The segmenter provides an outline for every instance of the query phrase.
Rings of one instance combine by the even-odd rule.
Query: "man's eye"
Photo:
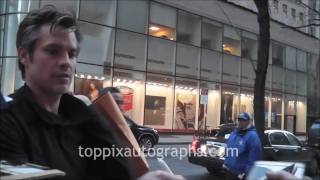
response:
[[[58,50],[54,49],[47,49],[49,50],[45,50],[51,55],[56,55],[60,52]]]

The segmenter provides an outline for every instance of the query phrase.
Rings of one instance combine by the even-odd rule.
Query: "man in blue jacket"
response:
[[[227,179],[244,179],[247,174],[249,173],[250,169],[255,161],[259,160],[261,153],[261,145],[260,140],[257,134],[255,129],[252,124],[251,119],[248,113],[244,112],[238,116],[238,128],[233,131],[230,135],[228,139],[227,144],[226,158],[223,166],[228,170]]]

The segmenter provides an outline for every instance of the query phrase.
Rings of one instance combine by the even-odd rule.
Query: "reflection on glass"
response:
[[[239,113],[239,87],[235,86],[227,85],[222,85],[222,89],[221,106],[220,124],[235,123],[236,123],[237,118]]]
[[[297,50],[297,70],[299,71],[306,72],[307,70],[307,64],[306,66],[307,60],[307,53],[303,51],[299,50]]]
[[[146,49],[147,40],[146,36],[135,33],[119,30],[117,30],[116,34],[116,38],[115,57],[114,66],[115,66],[128,69],[141,70],[145,70],[146,62]]]
[[[172,8],[159,4],[152,2],[151,1],[150,10],[150,14],[149,31],[149,35],[171,40],[176,40],[176,10]]]
[[[296,59],[297,55],[296,53],[296,49],[288,46],[286,48],[286,66],[284,66],[288,69],[292,70],[296,70]]]
[[[99,92],[102,88],[106,87],[111,86],[111,73],[110,68],[108,68],[101,66],[90,65],[79,63],[77,63],[76,71],[74,79],[74,92],[75,94],[79,94],[87,96],[91,101],[94,101],[99,96]]]
[[[282,94],[272,93],[271,104],[272,104],[271,115],[271,126],[272,128],[281,129],[281,125],[282,109]]]
[[[197,127],[195,125],[198,100],[198,83],[199,82],[186,79],[178,78],[176,79],[175,92],[175,116],[174,129],[188,129],[193,130]]]
[[[253,60],[257,60],[257,46],[258,48],[257,41],[257,36],[254,34],[246,32],[242,32],[241,47],[242,47],[241,54],[242,58]]]
[[[119,88],[123,98],[124,102],[122,106],[126,116],[127,116],[136,122],[137,124],[142,125],[143,123],[144,100],[145,94],[145,74],[143,73],[136,72],[132,71],[120,70],[115,69],[114,71],[113,82],[113,87],[115,87]]]
[[[204,48],[220,51],[221,51],[222,47],[222,31],[223,33],[222,25],[220,24],[207,19],[203,19],[202,24],[202,31],[201,46]]]
[[[271,43],[272,45],[272,64],[274,65],[281,66],[282,68],[283,64],[283,63],[285,59],[285,46],[280,44],[280,43],[273,42]]]
[[[307,95],[307,77],[306,73],[302,73],[298,72],[296,73],[297,79],[297,94],[302,95]],[[312,88],[314,88],[313,86]]]
[[[240,57],[233,56],[229,55],[224,55],[223,58],[223,82],[228,83],[235,84],[239,84],[240,82],[240,78],[239,80],[240,74]]]
[[[296,112],[297,117],[296,132],[306,132],[306,126],[307,110],[307,101],[305,97],[302,97],[298,96],[297,99],[297,114]]]
[[[205,80],[209,80],[219,82],[221,81],[221,63],[222,57],[221,53],[209,50],[203,49],[202,48],[201,61],[201,79]]]
[[[88,21],[111,26],[115,27],[116,9],[116,0],[98,1],[91,2],[93,1],[91,0],[81,0],[80,7],[80,19]]]
[[[199,76],[200,54],[200,48],[183,44],[181,44],[179,43],[177,49],[176,71],[176,74],[182,76],[196,78],[200,77]]]
[[[283,69],[282,67],[274,66],[272,66],[272,89],[275,90],[282,91],[283,87],[283,82],[284,78],[283,73],[284,75]]]
[[[219,124],[221,99],[220,94],[220,85],[215,83],[206,82],[202,81],[200,85],[200,100],[198,118],[198,130],[204,130],[206,125],[207,129],[211,129],[216,128]]]
[[[200,42],[201,24],[201,20],[200,16],[197,16],[183,11],[179,11],[178,16],[178,25],[177,40],[184,43],[191,44],[198,46],[200,46]]]
[[[155,75],[156,74],[147,74],[146,91],[145,104],[145,108],[144,125],[151,125],[157,128],[171,129],[173,120],[173,100],[174,96],[173,91],[173,78],[171,77]]]
[[[3,51],[2,53],[3,48],[4,38],[4,22],[5,18],[4,17],[6,16],[0,16],[0,57],[4,56],[3,55]]]
[[[285,91],[290,93],[295,94],[296,92],[296,71],[287,70],[286,68],[285,83],[284,82],[285,86]]]
[[[150,72],[154,72],[173,75],[174,73],[174,63],[176,48],[176,43],[170,41],[157,38],[149,37],[148,44],[148,59],[147,70]]]
[[[241,54],[241,41],[240,32],[239,30],[228,26],[224,26],[224,31],[223,48],[223,52],[227,54],[235,55],[236,56],[240,56]]]
[[[7,2],[7,12],[14,13],[18,12],[22,12],[25,13],[35,9],[38,9],[39,7],[39,0],[9,0]],[[4,7],[6,0],[1,0],[0,3],[1,11],[0,13],[2,13],[2,9],[6,8]]]
[[[241,62],[241,85],[244,86],[248,86],[253,87],[255,82],[255,80],[256,74],[255,76],[255,71],[254,66],[256,69],[256,61],[246,60],[247,59],[242,59]]]
[[[121,28],[141,33],[145,33],[147,32],[148,12],[148,1],[143,1],[123,0],[119,0],[121,1],[116,1],[118,2],[117,13],[117,25],[120,29]]]
[[[241,88],[240,101],[240,113],[243,112],[247,112],[250,116],[252,119],[254,115],[253,112],[254,114],[253,105],[254,95],[254,91],[253,89],[245,88]]]
[[[4,56],[17,56],[16,46],[15,41],[16,43],[16,35],[18,28],[19,23],[23,20],[26,15],[27,14],[12,14],[7,16],[6,24],[7,24],[5,32],[4,45],[4,53],[3,51]]]
[[[64,1],[48,0],[41,0],[41,4],[40,4],[42,8],[45,5],[54,5],[57,9],[65,11],[70,11],[75,13],[76,16],[78,13],[78,8],[79,0]]]
[[[112,61],[113,57],[114,45],[114,29],[98,25],[82,22],[80,20],[79,25],[83,36],[83,40],[80,46],[81,46],[81,50],[78,58],[80,62],[86,62],[92,64],[111,66]]]

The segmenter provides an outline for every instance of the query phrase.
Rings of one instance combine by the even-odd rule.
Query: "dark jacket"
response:
[[[227,149],[227,151],[226,158],[224,163],[228,168],[230,172],[237,175],[243,173],[248,174],[248,173],[254,162],[260,159],[262,149],[261,146],[260,140],[258,136],[254,127],[252,127],[246,130],[241,130],[237,129],[232,132],[229,137],[227,143],[227,148],[236,148],[238,153],[232,153],[233,149]]]
[[[120,179],[131,179],[130,171],[128,167],[127,160],[123,157],[106,157],[103,161],[103,157],[99,157],[95,160],[91,157],[80,157],[80,153],[83,155],[86,148],[111,148],[120,146],[115,137],[110,130],[106,120],[101,118],[93,109],[89,109],[82,101],[70,95],[65,94],[61,98],[58,115],[48,112],[37,104],[34,100],[30,88],[24,86],[17,91],[13,96],[13,100],[9,107],[1,113],[0,122],[0,159],[12,161],[35,163],[64,171],[67,175],[62,179],[111,179],[115,178]],[[79,149],[80,145],[83,148],[81,153]],[[87,156],[91,152],[87,149]]]

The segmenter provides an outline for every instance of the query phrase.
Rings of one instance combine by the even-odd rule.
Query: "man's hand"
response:
[[[173,175],[164,171],[156,170],[158,171],[152,171],[145,174],[139,178],[137,179],[140,180],[184,180],[184,178],[180,175]]]
[[[240,180],[244,179],[245,174],[243,173],[241,174],[240,174],[237,176],[239,180],[240,178]]]

